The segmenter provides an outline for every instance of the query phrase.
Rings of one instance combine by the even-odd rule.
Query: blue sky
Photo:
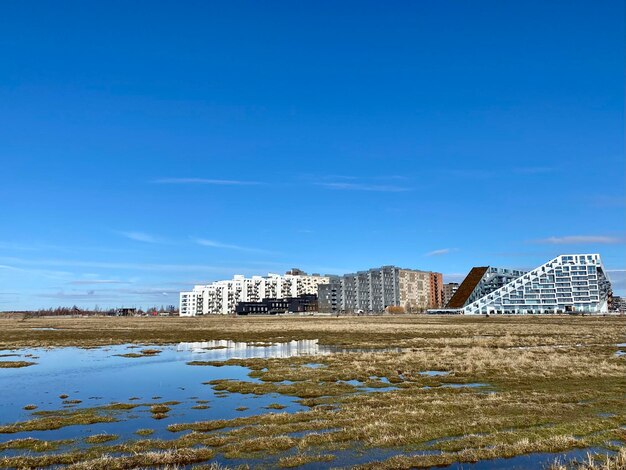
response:
[[[561,253],[600,252],[618,293],[626,294],[624,122],[624,3],[620,1],[445,1],[124,2],[4,1],[0,10],[0,311],[75,304],[88,307],[177,303],[178,290],[236,274],[263,274],[298,267],[310,272],[339,273],[387,264],[444,272],[447,280],[459,280],[474,264],[531,268]]]

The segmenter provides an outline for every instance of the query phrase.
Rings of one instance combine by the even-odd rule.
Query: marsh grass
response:
[[[211,385],[216,392],[217,397],[225,393],[235,393],[261,395],[265,395],[275,393],[303,398],[313,398],[317,397],[343,395],[356,392],[357,388],[349,384],[336,382],[312,381],[299,381],[292,384],[286,385],[271,383],[260,383],[245,381],[241,381],[226,379],[220,379],[207,382],[204,384]]]
[[[117,357],[134,358],[149,357],[154,356],[160,354],[163,350],[157,349],[146,348],[141,350],[138,352],[132,352],[113,355]]]
[[[293,468],[312,463],[330,462],[334,460],[335,456],[331,454],[321,454],[317,455],[301,454],[294,455],[283,457],[278,460],[278,466],[282,468]]]
[[[38,406],[33,404],[28,404],[23,407],[24,410],[34,410],[38,408]]]
[[[584,460],[577,460],[563,461],[563,459],[556,459],[550,466],[548,470],[626,470],[626,447],[622,447],[613,455],[601,455],[588,453]]]
[[[16,439],[0,443],[0,451],[9,450],[26,450],[34,452],[45,452],[58,450],[60,447],[69,445],[73,443],[73,440],[61,440],[49,441],[30,438],[25,438],[21,439]]]
[[[62,454],[51,454],[45,457],[25,456],[0,458],[0,467],[33,468],[63,465],[69,469],[80,470],[121,470],[139,468],[176,468],[180,465],[188,465],[209,460],[214,456],[214,451],[207,448],[182,448],[164,451],[158,451],[140,452],[129,455],[120,456],[102,455],[94,458],[90,452],[77,452]]]
[[[84,439],[86,443],[92,444],[96,444],[113,441],[119,439],[119,435],[108,434],[102,433],[104,434],[98,434],[90,436]]]
[[[170,407],[164,404],[154,404],[156,405],[151,405],[150,409],[151,413],[155,414],[162,413],[168,413],[171,409]]]
[[[35,365],[38,363],[27,361],[0,361],[0,368],[21,368]]]
[[[156,420],[166,419],[169,415],[168,414],[170,410],[171,412],[171,407],[168,406],[164,404],[156,404],[150,406],[150,410],[152,418]]]
[[[147,406],[149,405],[134,403],[112,403],[112,404],[88,408],[49,410],[43,410],[35,411],[31,414],[36,417],[30,420],[17,422],[9,424],[0,425],[0,433],[15,433],[20,432],[54,430],[63,428],[68,426],[115,422],[119,420],[119,413],[125,411],[131,410],[140,406]]]
[[[264,408],[269,409],[281,410],[285,408],[286,408],[286,406],[278,403],[272,403],[268,405]]]
[[[118,402],[103,406],[102,408],[108,410],[131,410],[141,406],[147,406],[142,404],[134,403],[129,403]]]
[[[154,434],[154,429],[150,429],[144,428],[146,429],[139,429],[135,431],[135,434],[142,436],[148,436]]]
[[[231,458],[253,458],[273,454],[286,466],[313,455],[331,455],[336,449],[399,449],[406,454],[361,468],[406,468],[476,461],[537,452],[559,452],[575,448],[600,447],[616,449],[626,438],[626,405],[623,398],[626,387],[626,360],[614,355],[617,343],[624,342],[626,318],[572,317],[541,317],[489,318],[409,317],[361,318],[130,319],[66,320],[44,320],[67,329],[51,335],[39,330],[31,341],[8,322],[0,330],[0,343],[8,347],[42,344],[93,346],[102,341],[122,343],[132,340],[155,344],[218,339],[253,342],[282,342],[294,339],[319,339],[319,343],[351,348],[380,348],[374,352],[348,352],[315,357],[315,362],[323,367],[309,367],[311,357],[279,359],[235,359],[223,362],[191,361],[194,366],[238,365],[249,368],[258,382],[226,380],[209,381],[217,398],[234,392],[262,395],[272,392],[300,398],[299,402],[310,409],[295,413],[267,413],[230,419],[171,424],[166,428],[173,433],[191,432],[167,441],[149,439],[89,449],[86,455],[70,453],[24,461],[31,466],[66,465],[88,461],[97,467],[112,458],[103,455],[138,454],[165,450],[172,465],[191,465],[187,460],[176,461],[175,451],[207,446]],[[139,406],[171,406],[168,402],[147,404],[116,404],[90,411],[82,409],[84,421],[97,416],[116,420],[116,413]],[[73,419],[76,414],[43,414],[38,419]],[[486,388],[447,388],[453,384],[488,383]],[[376,389],[397,388],[369,394],[345,381]],[[112,462],[110,468],[126,468],[133,460]],[[110,339],[99,336],[102,325],[110,327]],[[422,373],[429,370],[446,371],[448,375],[428,376]],[[412,451],[437,451],[438,455],[408,455]],[[388,353],[382,349],[394,347],[402,350]],[[20,467],[6,458],[0,462]]]
[[[490,317],[390,316],[380,317],[300,318],[296,317],[264,318],[255,317],[227,319],[208,316],[195,318],[134,318],[112,317],[76,318],[30,318],[25,321],[29,327],[51,327],[61,329],[57,331],[40,331],[24,328],[24,322],[16,318],[1,318],[0,349],[11,350],[23,347],[75,346],[83,347],[133,343],[166,344],[187,341],[228,340],[247,342],[277,343],[298,339],[318,339],[321,344],[345,347],[372,347],[376,348],[395,347],[411,348],[436,347],[461,347],[481,343],[497,348],[508,347],[528,347],[585,344],[611,345],[614,353],[616,344],[624,341],[624,317],[578,317],[548,315],[544,316]]]
[[[149,349],[143,349],[139,352],[143,355],[146,356],[152,356],[160,354],[162,351],[159,349],[151,349],[147,348]]]
[[[13,433],[31,431],[40,431],[60,429],[67,426],[78,425],[84,425],[100,423],[114,422],[118,420],[113,416],[102,414],[93,409],[86,409],[84,410],[59,410],[53,413],[47,413],[41,417],[26,421],[18,422],[10,424],[0,425],[0,433]]]
[[[286,447],[287,443],[301,450],[330,449],[362,445],[366,448],[438,449],[442,455],[399,458],[378,463],[382,468],[407,468],[413,466],[445,465],[458,461],[465,462],[537,452],[558,452],[576,447],[608,446],[610,441],[626,439],[620,424],[626,422],[626,408],[623,400],[626,378],[624,364],[612,359],[608,349],[594,346],[584,350],[580,348],[544,347],[527,350],[473,346],[463,348],[462,354],[454,348],[408,350],[402,353],[352,353],[323,357],[324,368],[305,368],[305,358],[229,360],[227,364],[249,367],[261,383],[226,380],[210,381],[214,389],[243,393],[279,393],[296,396],[308,387],[322,389],[324,393],[302,393],[311,397],[300,400],[303,405],[311,407],[311,411],[291,414],[279,414],[279,421],[263,416],[168,426],[172,432],[188,429],[204,432],[235,428],[225,434],[228,443],[223,450],[231,457],[249,456],[256,451],[259,431],[264,437],[262,442],[269,449]],[[337,393],[332,387],[334,380],[360,380],[366,385],[390,386],[381,380],[371,377],[385,377],[399,388],[381,393]],[[453,384],[470,384],[478,381],[491,384],[490,388],[445,388]],[[285,441],[284,434],[295,431],[307,433],[303,438]],[[423,370],[446,370],[448,375],[426,376]],[[294,381],[289,386],[276,383],[277,379]],[[315,432],[324,429],[334,429],[330,432]]]

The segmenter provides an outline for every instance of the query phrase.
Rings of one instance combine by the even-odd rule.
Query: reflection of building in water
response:
[[[179,343],[177,347],[177,351],[190,351],[193,353],[202,354],[202,358],[206,360],[226,360],[232,358],[285,358],[297,356],[303,356],[319,354],[318,340],[297,340],[281,343],[260,343],[238,342],[227,340],[214,340],[203,342],[187,342]]]

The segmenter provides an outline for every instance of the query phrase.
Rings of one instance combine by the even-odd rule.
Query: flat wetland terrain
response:
[[[516,316],[499,317],[425,316],[354,317],[62,318],[0,318],[0,468],[36,468],[65,466],[88,469],[175,467],[200,468],[426,468],[433,467],[486,469],[491,468],[626,468],[626,317]]]

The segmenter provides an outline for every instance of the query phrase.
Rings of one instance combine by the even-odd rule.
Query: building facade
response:
[[[258,302],[268,298],[277,299],[293,298],[309,294],[317,294],[317,286],[328,282],[328,276],[300,274],[290,274],[280,275],[271,273],[267,276],[254,276],[248,279],[242,275],[236,275],[230,280],[217,281],[207,285],[197,285],[190,291],[180,293],[180,316],[190,316],[214,314],[233,314],[236,310],[236,305],[240,302]]]
[[[483,297],[525,274],[527,271],[507,268],[501,268],[490,266],[473,267],[447,303],[445,305],[446,308],[451,308],[455,309],[462,308],[478,299]]]
[[[612,296],[609,300],[609,311],[622,313],[626,312],[626,298],[618,296]]]
[[[446,306],[458,289],[459,287],[459,283],[455,283],[454,282],[450,283],[445,283],[443,286],[443,297],[442,306]]]
[[[296,297],[290,297],[281,299],[271,298],[267,298],[257,302],[239,302],[236,306],[236,313],[239,315],[272,315],[286,313],[306,313],[318,311],[318,297],[314,294],[306,294]]]
[[[379,313],[391,306],[403,307],[407,313],[415,313],[423,311],[428,308],[436,308],[442,305],[443,292],[442,273],[404,269],[392,266],[384,266],[365,271],[361,271],[340,276],[330,276],[328,283],[319,285],[318,292],[320,311],[334,313]]]
[[[576,254],[559,256],[533,270],[524,273],[508,283],[468,303],[460,309],[462,314],[531,314],[554,313],[605,313],[609,311],[608,304],[611,291],[611,286],[599,254]]]

